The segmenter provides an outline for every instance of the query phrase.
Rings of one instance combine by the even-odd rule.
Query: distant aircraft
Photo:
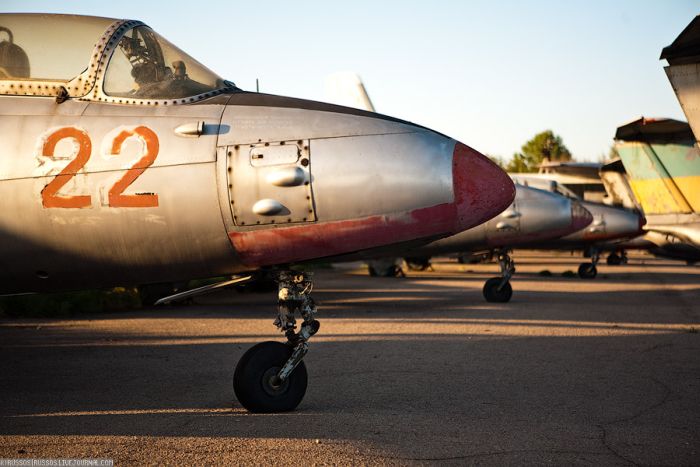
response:
[[[431,241],[483,223],[505,209],[514,199],[514,185],[504,172],[475,150],[432,130],[397,119],[354,109],[298,99],[247,92],[222,79],[139,21],[66,15],[1,14],[0,25],[0,294],[39,292],[168,281],[246,273],[209,289],[250,279],[249,272],[265,266],[276,266],[279,296],[276,326],[285,333],[288,343],[264,342],[245,352],[234,371],[234,390],[242,406],[253,412],[292,411],[306,392],[307,374],[302,360],[319,325],[310,292],[313,284],[310,274],[292,271],[290,263]],[[298,329],[296,315],[304,320]]]
[[[579,200],[583,207],[592,214],[593,220],[590,225],[572,234],[549,241],[530,246],[534,247],[548,249],[579,250],[591,258],[591,263],[586,262],[579,264],[578,275],[582,278],[591,279],[596,277],[598,264],[601,251],[618,251],[618,243],[630,240],[643,234],[642,226],[646,223],[644,216],[639,212],[605,205],[605,204]],[[576,199],[576,195],[562,186],[554,179],[549,180],[539,177],[532,177],[528,174],[518,174],[510,174],[516,182],[558,193]]]
[[[501,275],[487,280],[482,289],[484,298],[490,302],[508,302],[512,295],[512,288],[509,281],[515,271],[515,264],[510,255],[510,249],[525,247],[532,243],[547,242],[583,229],[592,222],[593,217],[578,201],[553,193],[516,184],[516,196],[514,202],[504,211],[489,221],[478,226],[446,238],[441,239],[420,247],[406,250],[402,255],[409,264],[417,264],[428,265],[430,257],[447,254],[481,253],[493,251],[498,259]],[[377,275],[374,264],[369,262],[370,271]]]
[[[670,119],[651,119],[643,117],[617,129],[615,147],[629,179],[628,185],[644,212],[647,219],[645,229],[649,232],[646,238],[655,244],[652,253],[693,262],[700,260],[700,154],[692,130],[686,122]]]
[[[438,240],[423,246],[394,251],[406,259],[407,263],[425,267],[429,264],[430,257],[443,254],[496,251],[502,276],[487,280],[482,291],[486,300],[490,302],[508,302],[512,296],[512,288],[509,281],[515,269],[515,264],[510,255],[510,249],[536,242],[543,242],[576,232],[590,224],[593,218],[576,200],[552,193],[516,184],[516,196],[514,202],[495,218],[478,226],[449,237]],[[355,73],[335,73],[328,78],[326,84],[327,94],[332,100],[342,102],[371,111],[375,109],[360,78]],[[385,258],[381,257],[368,262],[368,268],[371,275],[380,276],[389,276],[397,274],[396,257]]]
[[[539,177],[546,180],[553,179],[560,185],[572,192],[580,199],[599,203],[604,201],[606,193],[604,185],[599,175],[599,170],[602,164],[590,162],[554,161],[548,161],[546,160],[539,165],[539,170],[537,174],[527,174],[531,177]]]

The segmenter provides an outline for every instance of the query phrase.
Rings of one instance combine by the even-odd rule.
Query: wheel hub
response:
[[[289,385],[289,380],[281,381],[278,375],[281,367],[274,366],[265,371],[262,377],[261,385],[266,393],[271,396],[276,396],[285,392]]]

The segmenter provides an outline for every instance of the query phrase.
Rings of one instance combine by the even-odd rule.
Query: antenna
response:
[[[257,77],[256,80],[256,92],[258,93],[260,92],[259,87],[259,81]]]

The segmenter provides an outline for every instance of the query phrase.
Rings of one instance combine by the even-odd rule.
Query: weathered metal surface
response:
[[[510,247],[523,246],[529,243],[559,237],[578,230],[592,221],[588,211],[573,209],[572,200],[560,195],[516,184],[516,196],[514,202],[498,216],[478,226],[447,238],[441,239],[419,248],[412,250],[404,256],[432,256],[443,253],[458,253],[472,251],[481,251],[499,247]]]
[[[596,203],[581,201],[581,205],[592,214],[593,220],[589,226],[569,235],[563,237],[552,242],[552,248],[577,248],[590,243],[621,239],[630,239],[643,234],[644,217],[636,212]]]
[[[610,206],[600,203],[578,200],[576,201],[597,220],[597,225],[592,225],[560,238],[545,242],[537,243],[537,247],[557,249],[574,249],[583,248],[594,243],[635,237],[643,233],[642,227],[646,221],[643,215],[635,211]],[[538,183],[542,189],[571,196],[572,194],[553,180],[541,180],[529,179],[530,184]]]
[[[629,183],[627,175],[623,165],[621,159],[617,158],[615,160],[603,166],[600,172],[600,177],[604,184],[608,195],[605,201],[606,204],[641,211],[641,205],[639,205]]]
[[[59,105],[53,95],[5,95],[0,98],[0,200],[0,293],[56,290],[120,284],[158,282],[235,273],[260,266],[345,254],[449,235],[488,220],[512,202],[515,188],[505,174],[480,153],[430,130],[389,117],[321,103],[248,93],[233,94],[203,101],[204,95],[191,99],[142,102],[137,99],[116,100],[102,95],[105,66],[121,37],[140,22],[115,22],[101,39],[78,89]],[[256,202],[274,199],[290,211],[288,216],[254,207]],[[196,105],[171,105],[199,101]],[[86,102],[69,97],[81,95]]]
[[[679,213],[688,213],[700,210],[700,158],[696,147],[676,144],[651,144],[635,142],[622,142],[615,145],[630,179],[630,185],[646,214]]]
[[[227,153],[231,205],[233,210],[234,223],[239,226],[314,222],[316,218],[311,180],[311,162],[310,144],[308,140],[273,142],[228,146]]]
[[[237,229],[228,234],[243,263],[252,267],[300,261],[307,256],[320,257],[334,256],[369,248],[390,245],[415,239],[429,238],[437,232],[455,233],[482,223],[507,207],[513,201],[514,189],[506,180],[507,176],[487,158],[472,149],[452,140],[451,144],[439,145],[443,152],[442,156],[451,162],[446,167],[452,188],[447,194],[448,202],[438,202],[431,206],[411,209],[407,206],[424,204],[427,196],[421,191],[420,178],[413,176],[415,184],[412,201],[407,197],[411,191],[409,185],[404,186],[410,192],[396,198],[393,205],[389,194],[387,200],[371,203],[360,194],[368,185],[363,177],[347,180],[340,195],[322,194],[317,188],[320,181],[327,181],[329,191],[334,181],[348,174],[344,167],[338,167],[335,173],[344,174],[334,177],[316,175],[315,168],[322,157],[331,157],[325,153],[319,156],[314,142],[314,170],[316,198],[319,205],[324,202],[323,208],[318,207],[319,222],[289,227],[283,226],[273,229]],[[420,161],[432,162],[434,155],[417,152],[408,160],[394,159],[395,174],[399,173],[408,166],[414,170],[423,166]],[[393,180],[380,178],[373,181],[375,189],[383,183],[391,185]],[[355,191],[359,196],[352,196]],[[338,219],[342,215],[347,217]]]
[[[665,69],[668,78],[675,92],[697,141],[700,136],[700,16],[696,16],[691,22],[679,35],[672,44],[664,48],[660,58],[668,61],[669,65]]]

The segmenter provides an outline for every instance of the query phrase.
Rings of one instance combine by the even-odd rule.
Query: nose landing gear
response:
[[[597,275],[597,267],[596,267],[600,257],[599,251],[595,248],[591,248],[590,251],[591,263],[582,263],[579,265],[578,272],[579,277],[585,279],[594,279]]]
[[[314,317],[317,310],[310,293],[313,286],[311,273],[285,271],[278,274],[278,315],[274,323],[287,337],[287,344],[271,341],[258,344],[249,349],[239,361],[234,373],[233,384],[234,391],[241,405],[252,413],[282,412],[294,410],[304,397],[307,386],[307,372],[303,359],[308,351],[308,340],[318,331],[320,324]],[[302,317],[303,321],[297,333],[295,313]]]
[[[487,302],[492,302],[501,303],[508,302],[512,296],[512,288],[509,281],[515,271],[515,266],[513,261],[509,254],[509,250],[500,250],[498,253],[498,260],[501,273],[501,277],[496,277],[488,279],[483,286],[483,295]]]

